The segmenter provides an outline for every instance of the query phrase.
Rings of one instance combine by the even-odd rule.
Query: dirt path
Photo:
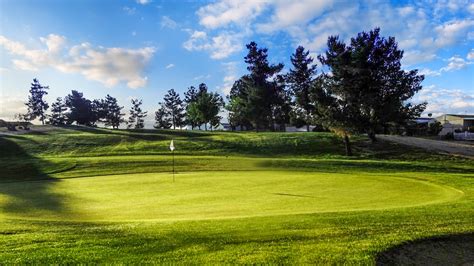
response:
[[[387,135],[378,135],[377,137],[383,140],[395,142],[401,144],[422,148],[429,150],[440,152],[447,153],[469,157],[474,159],[474,145],[466,143],[449,142],[449,141],[434,140],[412,137],[405,136]]]

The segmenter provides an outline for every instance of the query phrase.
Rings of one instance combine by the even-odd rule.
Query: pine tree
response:
[[[128,126],[129,130],[131,128],[140,129],[144,128],[144,120],[143,118],[147,116],[147,112],[143,112],[141,108],[142,100],[134,99],[131,100],[132,106],[130,110],[130,114],[128,122]]]
[[[200,113],[197,108],[197,103],[196,103],[198,95],[198,93],[194,86],[190,86],[192,87],[189,87],[187,92],[185,92],[186,114],[186,123],[190,125],[193,130],[195,127],[199,127],[203,122],[202,121],[202,117]]]
[[[68,109],[67,115],[67,124],[71,124],[75,122],[77,125],[93,126],[97,120],[97,115],[94,110],[93,103],[89,100],[83,97],[83,93],[81,93],[73,89],[71,93],[65,97],[65,104]]]
[[[49,106],[45,100],[42,98],[49,93],[46,91],[50,88],[47,86],[42,86],[36,77],[31,84],[31,87],[29,91],[30,95],[28,97],[28,102],[24,104],[27,105],[28,110],[27,114],[30,120],[35,120],[33,119],[39,118],[43,125],[44,125],[46,117],[46,112]]]
[[[421,83],[424,79],[424,75],[418,75],[417,70],[405,71],[401,68],[401,60],[404,52],[399,49],[394,37],[386,39],[379,34],[381,29],[377,28],[367,33],[362,31],[356,37],[351,39],[350,45],[346,45],[335,37],[330,37],[328,41],[328,50],[324,56],[320,56],[320,62],[330,69],[332,73],[333,88],[334,94],[349,100],[358,107],[358,116],[360,116],[361,133],[367,133],[372,142],[376,140],[375,134],[391,123],[399,125],[404,125],[411,119],[418,117],[426,107],[426,103],[413,105],[408,102],[418,91],[422,89]]]
[[[158,110],[155,113],[155,123],[154,127],[158,129],[170,129],[172,125],[172,121],[166,108],[164,104],[160,102]]]
[[[308,132],[311,122],[313,121],[312,116],[314,108],[313,103],[310,98],[310,88],[316,73],[316,64],[312,65],[314,59],[309,56],[309,51],[305,51],[304,47],[299,46],[291,57],[291,60],[293,67],[286,76],[286,81],[293,95],[294,95],[296,104],[293,118],[295,124],[301,125],[302,124],[306,125]]]
[[[356,133],[367,133],[371,140],[375,142],[375,133],[389,123],[404,124],[410,119],[420,115],[427,103],[423,103],[414,106],[407,102],[417,92],[421,89],[421,83],[425,77],[417,74],[417,69],[408,72],[401,69],[401,61],[404,52],[399,50],[393,36],[387,39],[380,37],[378,28],[368,33],[363,32],[351,39],[351,44],[347,45],[336,36],[328,37],[328,48],[324,55],[318,57],[321,63],[331,71],[331,75],[324,74],[313,83],[312,92],[312,97],[315,101],[317,116],[321,117],[321,122],[328,128],[344,137],[347,155],[351,154],[349,135]]]
[[[196,102],[197,106],[196,107],[198,111],[199,117],[205,126],[206,131],[208,123],[211,127],[211,129],[219,125],[221,117],[218,115],[224,103],[222,97],[216,93],[212,93],[208,92],[207,84],[201,83],[199,86],[199,90],[197,96]]]
[[[174,89],[170,89],[164,98],[165,106],[171,118],[173,129],[179,128],[185,125],[185,116],[183,103],[178,93],[175,92]]]
[[[243,113],[239,114],[230,114],[230,116],[239,117],[243,117],[250,122],[257,131],[260,129],[273,129],[276,122],[276,114],[282,101],[281,97],[285,94],[280,91],[285,87],[280,86],[275,78],[282,69],[284,64],[273,65],[268,63],[268,56],[266,48],[258,48],[254,41],[247,45],[248,53],[244,60],[248,64],[247,69],[250,73],[241,77],[237,87],[235,85],[230,97],[230,106],[227,108],[232,112],[239,111]]]
[[[121,123],[125,122],[126,121],[122,118],[125,114],[121,112],[124,107],[120,107],[118,104],[117,99],[109,95],[107,95],[105,99],[105,106],[106,110],[105,117],[105,121],[104,121],[106,126],[112,126],[112,128],[117,129],[118,129]]]
[[[60,97],[58,97],[51,107],[51,115],[50,115],[48,123],[52,125],[62,125],[66,124],[67,117],[65,111],[66,113],[67,108],[64,103],[63,99]]]

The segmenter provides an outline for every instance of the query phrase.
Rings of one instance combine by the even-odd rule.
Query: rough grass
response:
[[[356,158],[343,157],[343,147],[338,138],[329,133],[261,133],[142,131],[115,131],[99,129],[63,128],[31,134],[0,137],[0,263],[131,263],[144,262],[207,263],[362,263],[389,262],[394,259],[411,263],[423,262],[423,254],[430,256],[436,253],[436,245],[425,244],[417,253],[418,261],[392,257],[390,251],[409,241],[471,234],[474,230],[474,165],[472,160],[427,153],[420,150],[386,143],[371,144],[361,137],[354,137]],[[170,155],[167,146],[173,137],[176,148],[176,182],[172,183]],[[472,243],[452,244],[448,240],[439,262],[449,261],[450,247],[474,250]]]

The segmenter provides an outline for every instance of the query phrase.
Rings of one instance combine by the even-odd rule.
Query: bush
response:
[[[442,130],[443,128],[442,124],[440,122],[436,121],[436,122],[429,124],[428,130],[428,134],[434,136],[438,135]]]
[[[444,139],[449,140],[453,140],[454,138],[454,134],[452,132],[448,132],[444,137]]]

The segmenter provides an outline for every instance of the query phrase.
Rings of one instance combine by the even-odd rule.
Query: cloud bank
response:
[[[52,68],[64,73],[76,73],[80,74],[89,80],[97,81],[108,87],[113,87],[123,82],[130,88],[134,89],[144,87],[147,83],[147,77],[143,75],[144,71],[155,52],[155,48],[151,47],[147,47],[136,49],[131,49],[114,47],[108,48],[100,46],[94,46],[89,43],[82,43],[68,47],[66,37],[58,35],[51,34],[46,37],[41,37],[40,41],[42,48],[38,49],[28,48],[24,44],[9,39],[0,35],[0,45],[9,52],[13,56],[12,63],[18,69],[32,71],[37,71],[44,68]]]

